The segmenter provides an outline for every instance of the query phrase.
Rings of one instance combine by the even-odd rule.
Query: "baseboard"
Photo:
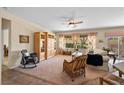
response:
[[[13,69],[19,67],[19,63],[18,65],[10,66],[8,66],[9,69]]]

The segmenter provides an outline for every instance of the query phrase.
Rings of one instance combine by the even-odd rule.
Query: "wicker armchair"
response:
[[[70,62],[69,62],[66,60],[64,60],[63,67],[63,73],[65,71],[72,79],[73,82],[75,80],[73,79],[77,76],[79,76],[83,74],[84,78],[85,76],[85,71],[87,56],[85,55],[81,56],[80,56],[76,58]]]

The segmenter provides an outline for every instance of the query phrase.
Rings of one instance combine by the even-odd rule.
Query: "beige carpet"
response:
[[[63,60],[65,59],[69,61],[72,59],[70,56],[58,55],[57,56],[50,58],[47,60],[43,61],[36,65],[38,66],[35,68],[29,69],[25,69],[18,67],[19,68],[15,68],[15,70],[20,71],[27,74],[28,75],[35,77],[37,77],[41,79],[45,80],[50,83],[53,84],[62,84],[66,85],[67,84],[83,84],[83,81],[85,84],[85,82],[95,79],[100,76],[105,76],[109,73],[108,72],[101,70],[93,66],[89,66],[89,64],[86,69],[86,76],[85,78],[82,76],[76,78],[74,82],[71,81],[71,79],[66,72],[64,72],[62,71],[63,65]]]

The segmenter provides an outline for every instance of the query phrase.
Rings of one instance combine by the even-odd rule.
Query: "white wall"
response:
[[[10,42],[9,40],[10,45],[9,43],[10,51],[10,57],[8,67],[11,68],[15,67],[19,65],[21,61],[21,57],[22,57],[20,52],[22,49],[26,49],[30,52],[33,52],[34,44],[34,32],[42,31],[44,32],[49,30],[40,27],[36,25],[26,21],[7,12],[7,11],[2,10],[1,15],[2,18],[7,19],[11,21],[11,28],[10,28],[11,30],[9,35],[11,36],[9,38]],[[19,43],[19,35],[28,35],[29,37],[29,43]]]
[[[1,20],[2,22],[1,18],[1,14],[0,17],[0,85],[1,83],[1,70],[2,58],[2,36],[1,25]]]
[[[11,28],[11,62],[9,63],[9,67],[14,67],[20,64],[21,60],[21,51],[22,49],[26,49],[30,52],[33,52],[34,44],[34,37],[33,39],[34,33],[36,31],[33,31],[29,28],[27,28],[23,25],[15,21],[12,21]],[[29,43],[19,43],[19,35],[28,35],[29,37]]]
[[[115,32],[116,31],[116,32],[121,32],[122,31],[122,32],[124,31],[124,27],[102,28],[101,29],[90,29],[90,30],[83,30],[82,32],[81,30],[73,31],[73,32],[59,32],[58,34],[60,33],[78,33],[78,32],[80,33],[81,32],[81,33],[87,33],[87,32],[89,33],[89,32],[97,32],[96,48],[99,48],[102,49],[103,47],[107,47],[107,41],[105,35],[106,32]],[[103,43],[99,43],[99,40],[103,40]],[[58,44],[58,42],[57,43]],[[57,33],[56,34],[57,34]],[[59,38],[59,37],[58,37]],[[58,47],[58,46],[57,47]]]
[[[96,30],[98,34],[97,37],[97,44],[96,42],[97,48],[103,48],[104,45],[106,47],[108,42],[107,42],[105,34],[107,32],[123,32],[124,31],[124,27],[119,27],[121,28],[107,28],[109,29],[105,28],[107,29],[102,29]],[[99,40],[103,40],[103,45],[101,47],[101,43],[100,45]]]
[[[9,20],[4,20],[6,19],[2,20],[2,28],[3,36],[3,40],[4,46],[5,44],[8,48],[9,41],[8,43],[9,39],[9,34],[10,22]]]
[[[33,50],[33,45],[34,41],[33,43],[34,39],[33,41],[34,32],[36,32],[31,30],[31,29],[24,27],[25,26],[15,21],[12,21],[11,31],[12,29],[11,34],[11,40],[12,38],[11,45],[11,50],[14,51],[19,51],[23,49],[27,49],[27,50],[32,52]],[[29,43],[20,43],[19,40],[19,36],[21,35],[25,35],[29,36]]]

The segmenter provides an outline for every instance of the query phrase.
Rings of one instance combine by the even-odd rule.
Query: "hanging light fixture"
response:
[[[74,11],[73,13],[72,11],[72,16],[70,17],[65,17],[67,16],[61,17],[65,19],[66,19],[64,23],[69,27],[73,28],[77,27],[78,24],[82,24],[83,22],[84,21],[80,19],[83,19],[76,16],[75,15]]]

